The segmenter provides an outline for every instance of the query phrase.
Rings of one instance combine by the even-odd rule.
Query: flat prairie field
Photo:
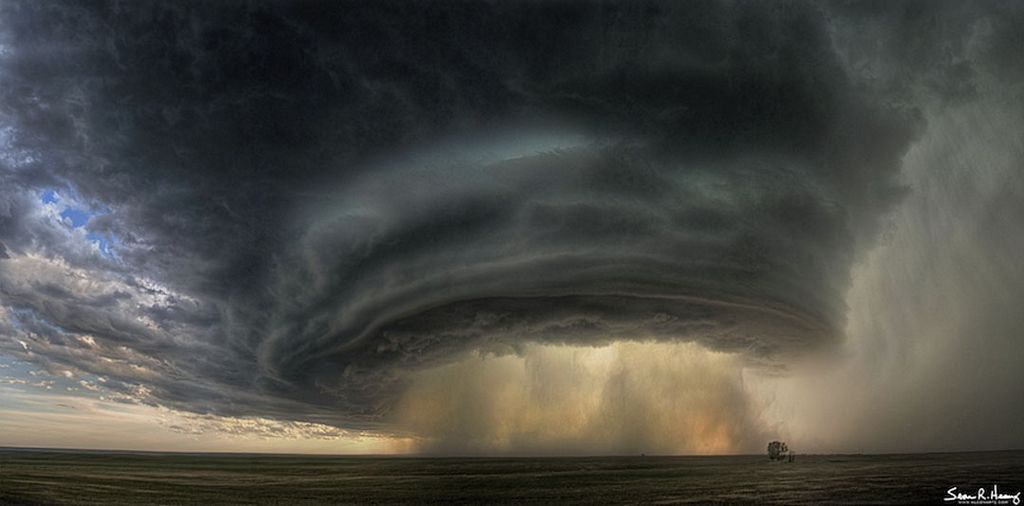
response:
[[[1012,496],[1024,489],[1024,451],[888,455],[801,455],[792,463],[769,462],[765,456],[689,457],[664,456],[541,458],[460,458],[159,453],[0,449],[0,505],[270,504],[274,505],[343,504],[886,504],[1014,504],[1013,497],[984,502],[949,499],[949,488],[958,487],[953,493],[977,494],[980,487],[988,498],[995,487],[999,495]]]

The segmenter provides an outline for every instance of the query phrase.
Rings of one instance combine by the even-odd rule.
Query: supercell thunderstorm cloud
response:
[[[430,451],[614,452],[656,448],[709,453],[758,449],[766,433],[793,434],[822,449],[1021,445],[1024,439],[1006,429],[1024,423],[1019,370],[1024,282],[1013,253],[1023,251],[1021,9],[1013,4],[733,2],[451,3],[230,2],[4,2],[0,3],[0,356],[50,376],[65,376],[123,403],[158,407],[206,420],[258,419],[273,427],[309,427],[416,439]],[[941,414],[943,401],[1002,411],[998,423],[962,412],[907,443],[908,426]],[[956,385],[921,386],[963,367]],[[872,421],[856,420],[852,412],[877,409]]]

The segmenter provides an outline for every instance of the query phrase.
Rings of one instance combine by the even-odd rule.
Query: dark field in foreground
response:
[[[636,503],[811,504],[834,503],[871,504],[956,504],[942,500],[953,485],[965,492],[999,485],[999,492],[1013,494],[1024,488],[1024,451],[909,455],[800,456],[795,463],[770,463],[762,456],[697,457],[490,458],[410,458],[77,452],[0,449],[0,504],[178,504],[489,503]]]

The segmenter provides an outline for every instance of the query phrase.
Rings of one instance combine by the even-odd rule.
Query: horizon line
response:
[[[758,457],[764,454],[758,453],[714,454],[671,454],[649,453],[591,454],[491,454],[395,453],[391,454],[383,453],[372,454],[260,452],[210,451],[144,450],[138,449],[113,449],[50,447],[32,447],[0,445],[0,452],[79,453],[106,453],[134,454],[191,455],[224,456],[341,458],[387,458],[436,459],[440,458],[463,459],[555,459],[578,458],[708,458],[731,457]],[[957,450],[937,450],[917,452],[898,451],[892,452],[795,453],[798,456],[804,457],[881,456],[955,454],[1018,452],[1024,452],[1024,448],[1007,448],[1003,449]]]

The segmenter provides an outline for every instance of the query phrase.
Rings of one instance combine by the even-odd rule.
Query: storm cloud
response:
[[[536,345],[602,346],[621,340],[695,343],[711,351],[735,353],[746,364],[778,372],[803,355],[838,350],[844,342],[851,271],[884,236],[892,213],[912,191],[901,177],[902,158],[928,127],[925,110],[976,96],[978,69],[1003,68],[992,80],[1020,79],[1000,61],[1013,53],[999,43],[954,62],[928,44],[874,55],[856,35],[861,24],[909,23],[925,13],[842,4],[821,7],[800,3],[407,3],[159,2],[60,4],[10,1],[0,7],[0,252],[0,353],[44,366],[111,378],[110,385],[137,401],[196,413],[330,424],[346,430],[405,430],[395,420],[424,371],[446,366],[473,352],[513,357]],[[971,5],[969,14],[980,20],[995,10]],[[966,43],[946,53],[968,54]]]

